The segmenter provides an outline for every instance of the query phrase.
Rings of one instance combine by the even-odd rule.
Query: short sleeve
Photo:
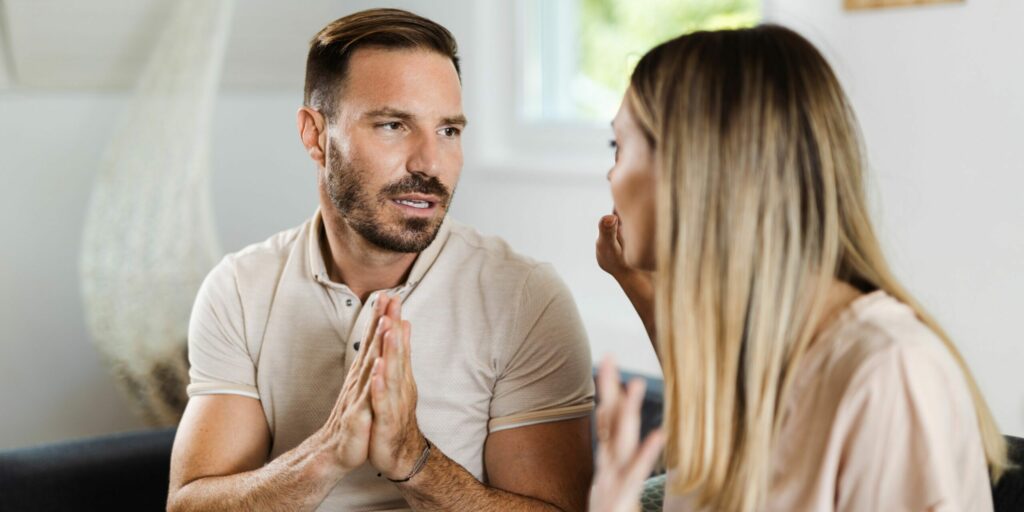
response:
[[[592,378],[590,350],[583,325],[570,292],[551,266],[544,264],[535,267],[524,282],[515,319],[511,346],[507,347],[495,385],[491,403],[489,430],[493,432],[535,424],[565,420],[589,415],[593,408],[594,387]]]
[[[930,511],[991,510],[986,469],[972,401],[962,372],[943,347],[902,346],[889,348],[873,355],[857,371],[840,405],[840,415],[850,420],[845,432],[836,490],[836,511],[885,510]]]
[[[255,364],[248,352],[245,335],[243,310],[232,260],[227,256],[207,276],[200,288],[191,313],[188,337],[188,356],[190,364],[190,383],[187,390],[190,397],[201,395],[220,394],[234,394],[259,399],[255,381]]]

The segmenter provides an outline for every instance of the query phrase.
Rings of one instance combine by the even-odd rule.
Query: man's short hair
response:
[[[446,28],[430,20],[407,11],[396,9],[371,9],[358,12],[338,19],[325,26],[311,41],[307,60],[304,93],[304,104],[318,110],[326,115],[330,115],[341,92],[346,78],[349,59],[356,49],[370,47],[388,49],[426,49],[450,58],[457,72],[460,73],[456,40]]]

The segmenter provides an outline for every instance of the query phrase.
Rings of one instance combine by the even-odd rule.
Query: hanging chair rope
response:
[[[176,424],[187,400],[185,389],[187,382],[186,335],[191,306],[198,288],[220,253],[214,232],[209,189],[209,153],[212,113],[219,82],[234,0],[176,0],[174,10],[144,68],[135,91],[113,133],[94,185],[85,223],[81,253],[81,283],[87,323],[96,346],[105,357],[123,389],[146,420],[155,425]]]

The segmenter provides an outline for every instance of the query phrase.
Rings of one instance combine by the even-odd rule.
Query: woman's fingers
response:
[[[640,434],[640,414],[645,387],[645,380],[637,378],[630,381],[627,387],[626,394],[615,414],[615,422],[612,428],[614,443],[613,449],[618,460],[627,460],[636,450]]]
[[[615,234],[615,229],[616,221],[614,215],[607,215],[602,217],[599,223],[599,228],[597,244],[598,262],[606,271],[610,269],[604,267],[614,262],[618,243]]]
[[[619,375],[614,360],[611,356],[605,356],[600,365],[598,375],[598,397],[600,402],[597,413],[597,433],[599,441],[607,442],[612,434],[613,423],[621,392],[619,381]]]
[[[645,380],[637,378],[630,381],[625,392],[622,392],[619,374],[611,357],[606,357],[601,363],[598,375],[599,397],[601,401],[597,415],[599,444],[598,451],[598,463],[616,466],[625,471],[627,465],[653,463],[660,449],[663,435],[659,432],[653,437],[649,435],[643,447],[638,448],[641,422],[640,417],[646,385]]]
[[[650,433],[641,445],[632,465],[629,469],[630,477],[644,480],[653,470],[666,440],[666,436],[662,428],[658,428]]]
[[[621,220],[617,216],[613,216],[615,217],[614,226],[614,230],[616,243],[618,252],[621,254],[622,251],[623,241],[621,225]]]
[[[599,443],[597,450],[597,472],[594,486],[591,491],[591,503],[611,503],[609,510],[634,510],[644,481],[656,463],[665,441],[665,434],[659,429],[649,434],[642,444],[639,440],[640,430],[640,416],[646,384],[644,379],[631,379],[624,393],[620,383],[620,376],[611,357],[606,357],[600,365],[597,382],[600,402],[597,415]]]

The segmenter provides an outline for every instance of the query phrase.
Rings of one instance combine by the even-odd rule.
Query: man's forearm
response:
[[[533,498],[520,495],[489,487],[479,481],[464,468],[446,456],[435,447],[422,471],[409,482],[397,485],[414,511],[472,511],[487,512],[491,511],[514,512],[526,511],[563,512],[558,506]]]
[[[232,475],[204,477],[185,484],[171,494],[168,501],[167,511],[229,511],[295,510],[299,511],[314,510],[344,475],[327,462],[327,454],[319,448],[319,444],[314,435],[295,448],[258,469]]]

